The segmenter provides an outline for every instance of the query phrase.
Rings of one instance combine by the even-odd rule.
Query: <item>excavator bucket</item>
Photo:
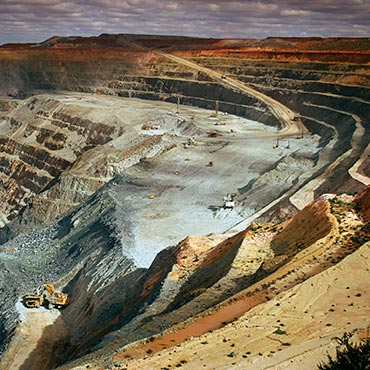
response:
[[[51,304],[55,306],[66,306],[69,302],[68,294],[62,293],[55,293],[54,295],[49,297],[49,304]]]

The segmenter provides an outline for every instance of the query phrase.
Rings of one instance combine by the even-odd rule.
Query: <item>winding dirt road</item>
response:
[[[236,79],[229,77],[226,78],[222,73],[200,65],[187,59],[162,51],[163,50],[150,49],[134,41],[123,41],[123,45],[128,45],[142,51],[150,51],[155,54],[204,73],[212,79],[227,87],[231,87],[232,89],[255,97],[266,104],[274,115],[280,122],[284,128],[284,133],[290,135],[300,133],[308,133],[307,129],[297,117],[296,113],[294,112],[286,106],[274,99],[256,90]]]
[[[343,161],[351,155],[354,151],[359,150],[359,142],[365,134],[365,130],[361,122],[361,118],[356,115],[337,109],[312,104],[308,105],[322,108],[351,116],[354,120],[356,124],[356,128],[352,136],[351,144],[351,148],[344,153],[328,166],[323,173],[309,182],[299,190],[292,196],[290,197],[290,201],[297,209],[301,210],[311,202],[313,201],[315,192],[325,181],[330,175],[334,169],[341,165]],[[366,185],[370,184],[370,178],[359,172],[359,168],[368,156],[370,152],[370,143],[355,163],[348,171],[349,175],[354,179]],[[337,129],[333,126],[326,123],[317,121],[317,122],[333,129],[335,133],[331,142],[323,150],[329,153],[335,143],[339,140]]]
[[[272,98],[246,85],[240,81],[229,77],[225,78],[222,73],[218,72],[177,56],[158,50],[152,50],[152,52],[163,57],[171,59],[173,61],[199,71],[205,74],[227,87],[230,87],[246,94],[254,96],[266,104],[281,123],[285,129],[284,134],[295,134],[303,132],[307,132],[307,130],[299,120],[295,120],[296,114],[290,109],[284,105]]]

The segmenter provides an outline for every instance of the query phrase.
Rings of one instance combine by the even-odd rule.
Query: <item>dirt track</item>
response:
[[[279,120],[285,128],[284,133],[286,135],[302,133],[302,131],[306,132],[306,129],[300,121],[294,121],[295,113],[287,107],[274,99],[258,91],[235,79],[228,77],[224,78],[223,74],[190,61],[162,51],[154,50],[154,53],[167,58],[184,65],[202,72],[209,76],[213,79],[226,86],[256,97],[268,105],[274,114]]]

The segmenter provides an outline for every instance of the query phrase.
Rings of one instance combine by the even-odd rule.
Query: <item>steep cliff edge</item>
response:
[[[116,365],[135,366],[136,359],[149,350],[156,352],[161,348],[181,343],[185,339],[223,326],[256,305],[275,298],[337,264],[369,241],[370,235],[367,224],[363,217],[368,211],[361,200],[369,196],[369,187],[357,197],[350,195],[330,196],[320,199],[307,207],[285,225],[253,225],[245,231],[234,235],[213,235],[187,238],[175,247],[161,251],[148,269],[135,267],[135,261],[121,251],[131,247],[131,255],[137,254],[129,232],[130,220],[126,218],[126,225],[122,225],[116,217],[123,205],[116,203],[113,188],[104,187],[86,204],[53,228],[53,239],[60,248],[56,250],[48,244],[47,264],[52,260],[62,261],[72,273],[60,280],[68,283],[64,290],[70,293],[72,302],[48,327],[40,330],[39,345],[23,360],[28,369],[40,369],[40,359],[46,356],[42,344],[46,339],[53,348],[53,342],[49,340],[55,330],[58,334],[55,339],[65,350],[53,354],[53,365],[60,364],[71,358],[80,356],[92,348],[98,351],[87,356],[82,362],[92,368]],[[15,332],[14,337],[2,361],[6,366],[21,357],[22,335]],[[212,325],[203,327],[203,331],[187,329],[190,323],[214,314],[223,307],[231,308],[222,312],[222,322],[211,320]],[[23,308],[23,317],[20,327],[24,326],[23,334],[33,328]],[[302,220],[322,226],[322,235],[316,234],[315,227],[304,227]],[[131,343],[153,336],[147,344],[136,344],[137,350]],[[302,239],[299,231],[303,226],[306,236]],[[168,336],[175,339],[172,344],[166,333],[175,331]],[[126,230],[126,236],[123,240],[120,230]],[[158,357],[147,357],[149,364]],[[45,369],[51,368],[50,362],[45,362]],[[233,309],[240,302],[244,308]],[[45,245],[39,237],[37,245]],[[70,364],[63,368],[72,368],[77,365]],[[298,247],[296,241],[303,241]],[[187,333],[183,338],[182,329]],[[112,351],[116,354],[107,356]]]
[[[370,196],[368,187],[357,197],[345,195],[333,195],[320,199],[307,207],[285,225],[254,225],[246,232],[227,239],[213,247],[211,255],[215,256],[225,247],[231,243],[237,252],[228,272],[206,293],[202,291],[194,302],[183,307],[183,314],[195,309],[198,305],[207,304],[214,291],[221,290],[234,279],[238,280],[240,290],[240,276],[251,276],[247,289],[216,306],[158,336],[148,337],[146,341],[127,346],[111,355],[104,354],[111,346],[104,347],[93,356],[88,356],[85,361],[65,366],[62,369],[77,368],[83,364],[96,370],[108,366],[125,367],[129,369],[181,366],[189,369],[206,363],[216,368],[234,365],[252,369],[258,362],[263,366],[283,364],[291,370],[302,363],[308,369],[312,368],[312,361],[318,362],[324,355],[334,335],[352,329],[366,329],[368,322],[368,311],[367,300],[368,286],[364,283],[369,275],[368,260],[370,233],[366,222],[361,215],[367,211],[367,207],[358,208],[354,206],[358,200]],[[292,257],[267,276],[261,276],[259,267],[283,252]],[[307,235],[301,240],[299,230],[302,226],[302,220],[321,222],[325,225],[322,235],[316,236],[314,227],[305,229]],[[202,238],[184,240],[189,249],[183,250],[180,255],[190,255]],[[295,248],[283,247],[284,241],[293,243],[294,239],[303,241],[303,245]],[[124,332],[120,331],[114,337],[115,348],[119,341],[125,343]],[[175,313],[159,317],[162,326]],[[146,325],[147,329],[156,327],[155,319]],[[282,247],[278,255],[273,251],[277,243]],[[319,299],[325,293],[331,299]],[[318,294],[313,293],[313,289],[318,289]],[[292,357],[294,362],[287,365]],[[338,215],[342,217],[338,225]],[[240,237],[245,239],[240,245]]]

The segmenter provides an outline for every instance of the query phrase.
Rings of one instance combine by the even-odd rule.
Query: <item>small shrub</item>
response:
[[[281,335],[287,334],[285,333],[287,332],[279,328],[277,329],[272,333],[276,334]]]
[[[370,336],[363,340],[358,344],[351,343],[350,340],[354,333],[345,333],[341,338],[336,337],[335,339],[337,343],[336,352],[336,358],[332,358],[328,353],[328,358],[327,363],[322,363],[318,364],[318,370],[370,370]]]

